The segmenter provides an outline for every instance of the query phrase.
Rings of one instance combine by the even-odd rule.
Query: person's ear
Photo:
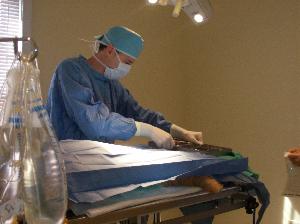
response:
[[[108,54],[110,55],[114,54],[114,48],[112,44],[108,44],[110,45],[107,45],[106,49]]]

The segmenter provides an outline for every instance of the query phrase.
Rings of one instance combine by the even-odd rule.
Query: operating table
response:
[[[75,202],[69,201],[70,208],[67,213],[67,222],[71,224],[82,223],[82,224],[97,223],[120,223],[124,224],[133,223],[146,223],[151,218],[153,223],[157,223],[172,224],[192,222],[193,221],[210,217],[235,210],[244,208],[247,214],[252,214],[252,222],[256,224],[256,209],[259,205],[257,197],[262,204],[261,208],[262,211],[260,215],[261,217],[265,209],[269,202],[269,197],[268,192],[262,183],[258,182],[260,187],[257,187],[255,179],[248,177],[250,181],[235,182],[236,178],[229,177],[229,181],[219,193],[212,193],[198,189],[198,191],[177,196],[167,197],[160,199],[158,198],[141,203],[141,202],[134,200],[128,200],[129,204],[125,207],[116,208],[92,217],[85,214],[75,215],[72,210],[72,206]],[[204,145],[200,147],[189,143],[177,141],[176,147],[173,150],[192,151],[206,152],[211,155],[219,155],[223,153],[231,152],[232,150],[227,148],[208,145]],[[173,217],[169,219],[162,219],[160,214],[164,211],[177,208],[183,208],[202,203],[209,204],[205,208],[200,211],[184,214],[178,217]],[[260,216],[257,224],[261,220]],[[152,217],[149,217],[150,213]]]
[[[146,203],[141,205],[137,205],[107,213],[96,217],[90,218],[84,215],[80,216],[75,216],[70,210],[67,214],[68,222],[71,224],[110,223],[114,223],[118,222],[125,223],[146,223],[148,214],[153,214],[153,223],[171,224],[175,224],[191,222],[197,220],[206,218],[234,210],[244,208],[248,214],[253,214],[253,221],[255,224],[255,209],[257,208],[258,204],[255,198],[246,192],[242,191],[241,187],[228,187],[217,193],[211,193],[199,191],[200,192],[172,198]],[[212,207],[197,213],[169,219],[161,221],[160,212],[165,210],[188,206],[195,204],[203,203],[204,202],[212,202]]]

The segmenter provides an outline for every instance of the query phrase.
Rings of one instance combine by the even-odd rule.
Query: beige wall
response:
[[[63,58],[79,54],[90,55],[88,44],[78,39],[82,38],[91,40],[93,36],[102,32],[112,25],[120,24],[125,25],[142,34],[145,40],[145,50],[134,66],[132,72],[123,82],[131,91],[141,104],[162,112],[171,120],[190,129],[203,130],[206,142],[211,144],[229,146],[249,157],[251,167],[258,172],[271,191],[272,204],[266,215],[263,223],[280,224],[282,217],[282,199],[281,194],[285,178],[285,167],[282,155],[288,147],[299,144],[300,122],[298,113],[300,109],[299,72],[300,2],[296,0],[211,0],[214,10],[214,15],[208,23],[198,27],[194,26],[183,14],[177,19],[171,17],[171,8],[153,7],[146,6],[144,0],[33,0],[32,32],[40,48],[39,62],[42,73],[42,87],[45,96],[55,65]],[[250,218],[245,215],[244,210],[220,216],[216,219],[216,223],[251,223]]]
[[[188,77],[189,84],[186,107],[185,124],[192,129],[200,128],[204,131],[207,143],[230,146],[248,156],[249,156],[251,167],[260,173],[262,179],[267,185],[271,191],[272,203],[263,223],[281,223],[282,215],[282,203],[283,199],[281,195],[285,181],[285,166],[282,153],[289,147],[299,144],[300,140],[299,103],[300,93],[299,89],[300,79],[299,73],[300,69],[299,45],[300,29],[300,2],[291,0],[287,1],[279,0],[252,0],[246,1],[232,0],[212,1],[215,9],[215,17],[199,31],[193,32],[192,28],[187,36],[186,56],[193,49],[196,55],[185,61],[189,76]],[[218,219],[218,223],[237,223],[235,217],[231,215]]]

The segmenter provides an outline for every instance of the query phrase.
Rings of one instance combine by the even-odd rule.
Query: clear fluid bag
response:
[[[9,223],[9,221],[18,214],[22,212],[21,190],[20,185],[21,182],[22,162],[24,146],[24,140],[25,134],[23,124],[24,119],[22,105],[24,105],[24,91],[23,86],[24,78],[24,74],[20,64],[16,59],[11,68],[7,73],[7,77],[0,91],[1,101],[0,126],[0,223]]]
[[[46,110],[43,105],[42,100],[39,78],[40,71],[37,67],[36,62],[26,63],[24,75],[25,81],[25,119],[24,123],[25,129],[25,146],[23,162],[23,195],[25,215],[27,223],[32,224],[56,224],[63,223],[67,206],[67,195],[66,180],[64,166],[61,156],[61,150],[57,141]]]

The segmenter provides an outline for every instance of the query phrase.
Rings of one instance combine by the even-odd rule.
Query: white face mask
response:
[[[93,55],[96,60],[102,65],[105,67],[104,76],[108,78],[109,79],[120,79],[128,74],[131,68],[131,65],[126,64],[122,62],[121,61],[117,52],[116,51],[117,58],[119,63],[117,68],[111,68],[106,65],[101,61],[94,55]]]

